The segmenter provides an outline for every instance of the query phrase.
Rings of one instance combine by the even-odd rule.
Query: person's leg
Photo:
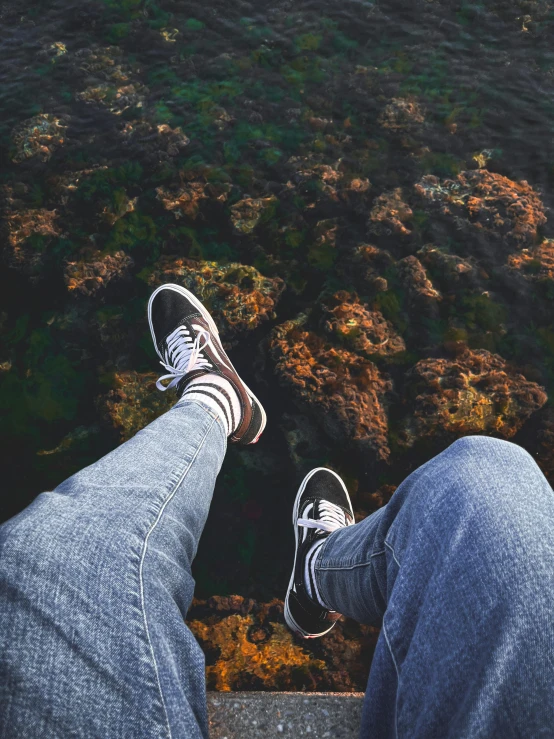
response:
[[[327,537],[315,564],[315,581],[325,605],[362,623],[383,624],[367,685],[361,736],[426,738],[554,737],[554,626],[554,492],[529,454],[514,444],[486,437],[465,437],[411,474],[398,488],[388,505],[358,524],[340,529]]]
[[[177,285],[159,287],[149,302],[149,319],[155,346],[171,381],[184,394],[175,407],[110,454],[62,483],[55,491],[41,494],[26,510],[0,528],[0,736],[48,739],[55,737],[163,737],[191,739],[208,736],[203,656],[184,619],[193,595],[192,562],[209,509],[215,482],[225,453],[227,439],[244,444],[256,442],[267,422],[263,408],[235,371],[220,342],[214,322],[197,298]]]
[[[0,736],[42,737],[65,736],[121,737],[125,736],[198,737],[207,735],[203,653],[183,621],[195,587],[190,568],[207,515],[215,482],[226,450],[226,434],[213,412],[196,401],[184,400],[125,444],[47,493],[41,494],[26,510],[0,528]]]

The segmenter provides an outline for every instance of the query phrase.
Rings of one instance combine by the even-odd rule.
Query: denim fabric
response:
[[[96,737],[100,738],[155,737],[192,739],[208,736],[203,653],[183,620],[192,599],[194,584],[190,568],[209,509],[213,489],[226,449],[226,436],[220,423],[208,409],[194,401],[183,401],[107,456],[64,482],[52,492],[41,494],[26,510],[0,527],[0,736],[48,739],[52,737]]]
[[[362,727],[362,737],[498,739],[554,737],[554,493],[529,453],[514,444],[485,437],[464,437],[414,472],[399,486],[388,505],[356,525],[331,534],[323,546],[315,572],[321,596],[329,606],[363,623],[382,625],[368,681]]]
[[[35,500],[24,512],[0,527],[0,737],[196,738],[208,736],[203,654],[183,621],[195,587],[190,571],[226,447],[224,429],[208,408],[195,401],[184,401],[106,457]],[[495,738],[554,736],[554,494],[530,456],[516,445],[483,437],[466,437],[414,472],[395,493],[388,505],[357,525],[331,534],[323,547],[316,574],[322,596],[334,608],[362,622],[383,624],[369,678],[362,727],[363,737]]]

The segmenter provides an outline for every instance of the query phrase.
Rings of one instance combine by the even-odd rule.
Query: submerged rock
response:
[[[275,363],[275,368],[280,384],[290,389],[299,406],[310,411],[327,434],[339,444],[353,443],[373,456],[374,460],[387,460],[390,454],[387,439],[388,422],[385,406],[385,394],[392,389],[391,381],[381,374],[375,364],[359,355],[334,346],[315,333],[304,328],[305,316],[293,321],[288,321],[274,329],[269,339],[269,351]]]
[[[362,293],[373,292],[383,292],[388,290],[388,281],[384,275],[394,263],[391,254],[387,251],[368,244],[362,244],[353,248],[338,264],[338,270],[341,275],[359,288]]]
[[[423,110],[421,106],[416,100],[404,98],[393,98],[385,107],[378,120],[381,126],[385,129],[397,132],[405,132],[410,131],[424,122],[425,118]]]
[[[220,202],[225,202],[228,196],[230,186],[226,184],[216,185],[210,184],[200,181],[192,181],[175,189],[171,189],[160,187],[156,188],[157,197],[162,203],[165,209],[173,213],[176,219],[186,216],[194,220],[199,212],[201,201],[210,199]]]
[[[43,263],[45,249],[52,237],[59,236],[61,232],[56,222],[57,218],[57,211],[42,209],[23,209],[5,213],[5,221],[7,232],[7,259],[10,265],[34,277],[38,277]]]
[[[380,311],[369,311],[366,305],[362,305],[356,295],[342,290],[324,301],[324,330],[354,352],[366,355],[390,356],[406,350],[406,346],[402,337],[398,335],[392,323],[385,319]]]
[[[547,396],[543,388],[536,383],[528,380],[500,356],[484,350],[471,350],[465,347],[455,359],[432,358],[421,360],[406,375],[408,397],[412,398],[411,406],[413,410],[406,423],[402,443],[411,446],[415,441],[424,437],[439,437],[451,439],[470,434],[495,434],[504,438],[511,438],[523,425],[529,417],[546,403]]]
[[[436,271],[440,276],[441,281],[446,282],[451,289],[460,285],[466,285],[475,280],[477,273],[477,269],[471,261],[450,253],[431,244],[426,244],[418,250],[417,255],[422,264]]]
[[[68,290],[88,296],[96,294],[114,280],[127,276],[134,263],[133,259],[123,251],[119,251],[112,254],[102,254],[98,250],[77,261],[67,262],[64,273],[64,278]]]
[[[272,196],[264,198],[247,198],[240,201],[231,207],[231,221],[236,231],[242,234],[250,234],[254,230],[261,220],[263,216],[267,214],[278,202],[276,197]]]
[[[158,391],[155,385],[158,375],[151,373],[140,373],[132,371],[126,371],[115,374],[114,381],[115,387],[100,403],[107,421],[119,432],[121,442],[127,440],[163,413],[169,410],[176,402],[175,395],[170,392],[166,393]]]
[[[433,175],[425,175],[414,189],[431,213],[438,215],[456,230],[476,239],[483,247],[487,244],[493,244],[500,248],[512,250],[532,246],[537,238],[537,229],[546,222],[545,209],[539,196],[526,181],[515,182],[501,175],[482,169],[462,172],[454,179],[441,180]]]
[[[434,287],[427,275],[426,270],[418,259],[414,255],[403,258],[397,262],[396,267],[399,278],[407,293],[408,299],[413,307],[422,306],[432,306],[441,300],[441,295]]]
[[[229,691],[238,690],[300,690],[353,691],[365,689],[370,661],[379,631],[373,627],[360,625],[342,618],[324,640],[298,640],[284,623],[283,602],[277,599],[264,604],[236,595],[227,597],[213,596],[206,601],[194,600],[187,616],[187,624],[206,653],[206,676],[209,690]]]
[[[393,233],[400,236],[408,236],[411,232],[405,224],[411,221],[413,214],[411,207],[403,200],[402,188],[397,188],[391,191],[381,194],[376,200],[370,213],[368,225],[370,233],[378,235],[384,234],[387,235]]]
[[[48,161],[56,149],[65,143],[65,133],[67,126],[61,119],[53,115],[42,113],[20,123],[12,132],[12,141],[14,149],[11,160],[15,163],[20,163],[28,159],[35,157],[43,162]]]
[[[148,284],[155,287],[166,282],[177,282],[193,292],[210,310],[224,340],[233,342],[241,333],[256,328],[264,321],[272,316],[276,305],[285,287],[283,279],[263,277],[254,267],[235,263],[220,266],[217,262],[201,261],[163,256],[156,264],[155,268],[147,277]]]
[[[530,282],[545,282],[554,280],[554,240],[545,240],[539,245],[531,249],[525,249],[508,257],[508,267],[512,270],[516,270]]]

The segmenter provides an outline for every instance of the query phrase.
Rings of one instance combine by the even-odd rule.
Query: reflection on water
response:
[[[135,1],[23,2],[0,5],[0,131],[3,243],[0,379],[6,515],[134,433],[171,402],[152,391],[156,365],[143,312],[152,286],[176,280],[196,290],[213,310],[239,368],[267,407],[270,427],[255,450],[231,451],[222,473],[196,569],[200,596],[238,592],[261,599],[282,596],[290,561],[289,507],[302,474],[314,464],[332,465],[346,478],[360,517],[385,503],[403,476],[459,435],[485,432],[517,440],[534,454],[547,473],[553,473],[554,417],[547,400],[553,389],[554,331],[551,318],[554,271],[551,206],[554,153],[554,54],[551,43],[554,6],[548,2],[205,2]]]

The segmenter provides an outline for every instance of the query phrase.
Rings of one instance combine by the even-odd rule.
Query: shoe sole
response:
[[[169,283],[161,286],[154,291],[150,297],[148,305],[148,320],[155,349],[160,359],[164,360],[158,349],[151,317],[152,312],[151,308],[154,298],[160,291],[170,289],[186,297],[198,310],[208,323],[210,330],[217,338],[221,345],[221,341],[217,327],[210,314],[197,297],[191,292],[185,288],[175,284]],[[229,368],[233,370],[236,376],[252,400],[255,401],[261,412],[262,418],[261,429],[254,439],[250,444],[256,443],[265,429],[267,418],[264,408],[258,399],[246,384],[241,378],[225,352],[225,356],[229,364]]]
[[[303,480],[297,493],[293,509],[292,519],[295,536],[295,554],[292,572],[285,600],[284,609],[284,614],[285,620],[290,629],[303,639],[318,638],[326,634],[336,625],[332,624],[326,631],[316,634],[311,634],[307,632],[298,625],[290,613],[289,602],[289,595],[293,586],[297,555],[298,551],[298,526],[296,522],[298,518],[298,511],[301,497],[308,482],[315,473],[319,471],[325,471],[334,475],[340,482],[346,495],[353,518],[354,514],[349,494],[343,481],[337,473],[327,468],[320,467],[310,471]]]

